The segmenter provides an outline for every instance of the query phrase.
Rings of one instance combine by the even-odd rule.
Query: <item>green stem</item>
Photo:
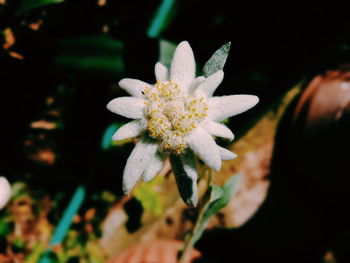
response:
[[[209,175],[205,178],[207,178],[207,182],[205,191],[201,198],[200,203],[199,201],[200,206],[197,219],[193,228],[189,235],[186,238],[185,243],[181,251],[180,252],[179,259],[178,263],[188,263],[190,259],[190,253],[193,247],[194,243],[195,234],[201,226],[201,223],[205,212],[210,202],[210,201],[209,197],[208,199],[204,201],[205,193],[206,193],[213,182],[214,176],[212,169],[209,168]]]

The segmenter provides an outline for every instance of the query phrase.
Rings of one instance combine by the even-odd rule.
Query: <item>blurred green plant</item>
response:
[[[141,202],[143,208],[147,211],[149,211],[153,213],[158,216],[162,214],[166,209],[166,207],[159,192],[158,188],[164,184],[165,178],[164,176],[156,176],[155,178],[148,182],[139,185],[135,190],[135,198]]]
[[[53,4],[61,3],[65,1],[63,0],[22,0],[17,12],[17,16],[18,15],[25,12],[38,8]]]
[[[56,58],[54,62],[57,66],[66,70],[72,70],[80,72],[94,73],[106,75],[114,78],[124,72],[124,65],[121,57],[123,50],[123,43],[108,36],[99,35],[95,36],[84,36],[77,38],[62,40],[59,44],[60,49],[62,50]]]
[[[117,141],[112,140],[112,137],[115,132],[126,123],[117,122],[117,123],[110,124],[104,131],[101,142],[101,147],[103,150],[107,150],[114,146],[121,146],[125,144],[130,142],[133,139],[128,139]]]

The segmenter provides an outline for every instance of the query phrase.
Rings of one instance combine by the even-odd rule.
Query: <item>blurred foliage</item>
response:
[[[43,192],[38,194],[37,189],[31,189],[21,183],[15,183],[13,188],[21,190],[15,191],[11,202],[0,218],[0,238],[7,240],[7,245],[1,248],[0,254],[3,258],[1,262],[13,262],[19,260],[20,263],[25,258],[26,262],[39,262],[39,259],[45,251],[45,247],[51,236],[55,226],[59,221],[67,201],[65,198],[61,199],[60,194],[56,194],[49,197],[47,193]],[[106,259],[106,255],[98,240],[101,234],[101,223],[112,203],[116,201],[116,196],[108,191],[94,193],[95,198],[87,200],[80,213],[75,216],[72,226],[62,244],[56,245],[47,254],[50,258],[54,257],[60,262],[68,262],[74,258],[80,259],[80,262],[104,262]]]
[[[160,188],[164,183],[165,178],[161,176],[156,176],[154,179],[149,182],[144,183],[142,184],[136,189],[134,194],[136,199],[140,201],[142,205],[145,210],[153,212],[155,215],[160,216],[166,209],[166,205],[165,207],[164,201],[159,193]]]
[[[124,69],[123,63],[120,57],[122,53],[122,43],[106,36],[86,36],[77,38],[65,40],[59,43],[59,46],[62,51],[56,58],[54,63],[59,67],[71,71],[76,70],[74,71],[89,73],[105,74],[108,76],[116,76],[122,73]]]
[[[17,14],[19,14],[30,11],[30,10],[41,7],[44,7],[51,4],[54,4],[63,2],[65,0],[22,0],[18,9]]]
[[[79,184],[85,185],[89,194],[62,245],[54,248],[50,256],[61,262],[102,262],[105,256],[97,241],[101,236],[101,223],[111,212],[111,207],[120,204],[117,215],[124,219],[131,215],[125,215],[121,200],[122,192],[121,187],[122,169],[133,145],[111,142],[108,138],[125,120],[109,113],[105,108],[106,103],[114,97],[126,94],[117,85],[119,79],[125,76],[154,82],[154,63],[159,59],[166,64],[176,42],[187,39],[195,52],[197,68],[201,68],[216,48],[231,40],[231,48],[225,68],[225,79],[217,94],[256,94],[261,98],[258,107],[227,122],[240,138],[255,123],[256,116],[277,107],[273,102],[303,78],[307,80],[316,73],[350,60],[350,32],[348,11],[340,1],[323,0],[300,3],[290,0],[285,1],[283,7],[278,0],[244,2],[197,0],[192,1],[180,0],[172,2],[160,23],[156,35],[148,36],[149,28],[161,14],[161,7],[167,1],[57,0],[0,0],[0,74],[2,93],[0,97],[0,113],[2,124],[0,131],[0,173],[14,183],[14,196],[8,208],[0,212],[0,261],[36,262],[46,245],[66,206],[70,195]],[[133,235],[119,228],[120,239],[126,246],[150,229],[155,229],[171,238],[182,238],[193,220],[193,211],[177,204],[177,191],[171,177],[160,177],[139,187],[135,192],[144,209],[141,229]],[[232,167],[240,167],[237,163],[223,167],[224,176],[218,175],[220,182],[226,181],[228,175],[232,175]],[[248,137],[256,143],[258,131],[276,128],[275,124],[262,128],[266,121]],[[157,194],[158,184],[165,188],[162,201]],[[247,146],[244,139],[237,147],[241,149]],[[121,219],[121,226],[127,224]]]

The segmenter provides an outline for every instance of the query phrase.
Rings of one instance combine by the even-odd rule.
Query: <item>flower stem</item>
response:
[[[179,254],[179,263],[189,263],[190,261],[191,249],[193,248],[195,235],[201,226],[201,223],[205,212],[209,203],[210,203],[210,199],[204,199],[205,194],[213,183],[214,175],[213,171],[209,167],[209,173],[206,177],[207,182],[206,183],[206,188],[203,194],[199,203],[200,205],[198,211],[198,216],[195,222],[195,224],[193,228],[190,233],[186,236],[185,243],[182,249]]]

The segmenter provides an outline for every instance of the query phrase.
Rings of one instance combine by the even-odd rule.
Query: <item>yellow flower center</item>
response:
[[[203,97],[197,97],[186,95],[177,84],[168,81],[163,83],[157,82],[153,87],[146,87],[143,91],[146,101],[147,99],[145,110],[147,121],[147,129],[150,136],[158,140],[164,150],[174,152],[178,154],[183,152],[186,147],[185,136],[189,134],[207,115],[208,106]]]

